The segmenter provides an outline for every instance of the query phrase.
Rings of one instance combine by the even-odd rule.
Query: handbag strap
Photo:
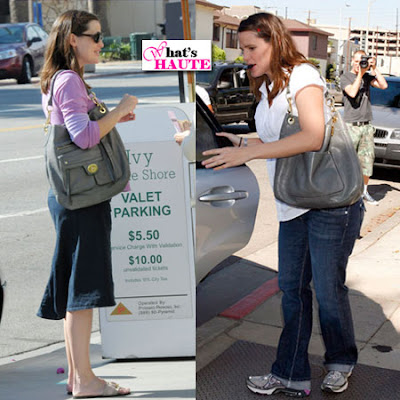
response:
[[[287,112],[290,116],[291,118],[295,117],[293,115],[293,105],[292,103],[293,101],[290,90],[290,81],[291,75],[290,73],[288,83],[286,87],[286,97],[288,104]],[[330,108],[333,116],[336,112],[336,109],[334,100],[333,96],[329,95],[329,93],[326,89],[324,96],[326,105]],[[323,81],[324,85],[326,85],[326,81],[325,80],[320,74],[318,70],[314,65],[310,64],[310,65],[318,71],[321,80]]]
[[[329,143],[328,137],[332,137],[334,133],[335,125],[338,119],[338,116],[333,96],[329,95],[328,89],[326,90],[324,95],[325,99],[325,103],[330,109],[332,115],[331,120],[327,123],[325,123],[325,137],[324,142],[325,144]],[[286,87],[286,98],[288,103],[287,114],[288,116],[286,120],[289,125],[293,125],[295,122],[295,117],[293,114],[293,101],[290,90],[290,80],[291,74],[289,77],[288,83]],[[325,86],[326,83],[325,79],[319,74],[320,77]],[[319,73],[318,69],[312,65],[318,72]],[[326,130],[330,128],[330,132]],[[324,148],[324,144],[321,146]]]
[[[49,93],[49,97],[46,109],[48,114],[47,115],[46,121],[44,126],[44,130],[47,135],[48,132],[48,127],[51,123],[50,122],[51,115],[53,103],[53,93],[55,81],[57,77],[61,72],[66,71],[63,69],[56,71],[51,80],[50,85]],[[105,114],[107,110],[106,109],[104,105],[97,98],[94,92],[87,89],[87,92],[89,97],[98,108],[99,106],[99,111],[103,114]]]

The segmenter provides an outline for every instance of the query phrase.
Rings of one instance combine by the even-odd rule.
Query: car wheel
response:
[[[30,83],[32,78],[32,66],[30,61],[26,56],[23,61],[23,64],[22,71],[20,76],[17,80],[18,84],[23,84]]]

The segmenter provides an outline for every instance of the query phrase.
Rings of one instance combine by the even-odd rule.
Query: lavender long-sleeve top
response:
[[[73,142],[78,146],[84,149],[92,147],[100,142],[100,130],[97,121],[91,121],[88,115],[88,111],[94,107],[95,105],[89,96],[82,80],[76,72],[69,70],[61,72],[56,78],[53,91],[53,103],[51,115],[51,123],[59,125],[65,124]],[[49,93],[42,95],[42,105],[44,112],[47,118],[47,108]]]

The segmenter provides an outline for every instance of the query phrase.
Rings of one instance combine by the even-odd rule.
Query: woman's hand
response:
[[[134,121],[136,116],[135,115],[133,112],[129,112],[128,114],[121,118],[120,119],[118,122],[121,123],[123,122]]]
[[[252,159],[251,154],[248,147],[239,148],[237,147],[223,147],[225,148],[220,148],[208,150],[201,153],[205,156],[213,156],[205,160],[201,164],[207,168],[212,168],[215,170],[219,170],[227,168],[241,165],[248,161]]]
[[[131,120],[134,120],[134,115],[133,111],[138,103],[138,101],[137,97],[131,95],[125,94],[124,96],[119,103],[116,108],[116,110],[120,116],[119,121],[119,122],[123,122]]]
[[[175,142],[181,145],[184,139],[190,134],[190,130],[185,130],[185,131],[174,134],[174,136]]]
[[[100,129],[100,139],[107,135],[114,127],[118,122],[122,122],[131,121],[135,119],[135,115],[133,111],[138,103],[138,99],[134,96],[128,95],[126,93],[117,106],[102,118],[97,121]]]

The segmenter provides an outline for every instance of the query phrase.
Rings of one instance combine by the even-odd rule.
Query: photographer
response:
[[[370,204],[376,205],[379,203],[368,193],[367,189],[369,178],[372,174],[374,158],[374,136],[375,128],[371,125],[372,113],[370,99],[370,85],[380,89],[386,89],[388,85],[385,79],[376,67],[376,58],[369,56],[362,50],[359,50],[354,53],[352,60],[352,68],[350,72],[344,73],[341,77],[341,87],[344,93],[344,119],[348,126],[350,135],[356,150],[358,154],[364,177],[364,191],[363,198]]]

